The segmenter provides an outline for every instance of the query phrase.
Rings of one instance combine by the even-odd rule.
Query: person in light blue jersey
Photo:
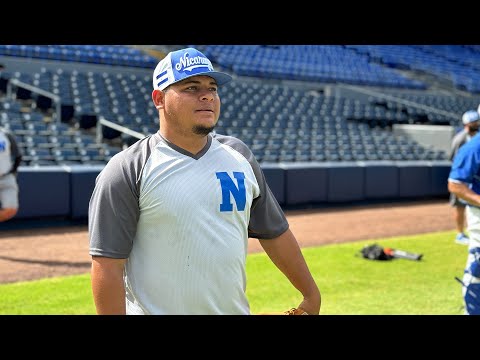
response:
[[[142,139],[114,156],[97,177],[89,205],[89,222],[90,254],[92,258],[91,283],[97,314],[214,315],[251,315],[249,300],[246,295],[247,281],[245,265],[249,238],[257,238],[270,259],[298,291],[301,296],[297,306],[302,314],[319,314],[321,303],[320,291],[310,272],[297,241],[283,212],[268,186],[263,173],[251,150],[239,139],[214,133],[214,128],[220,116],[220,97],[217,89],[233,79],[229,74],[215,71],[209,59],[194,47],[171,52],[159,62],[153,73],[152,100],[159,113],[159,131]]]

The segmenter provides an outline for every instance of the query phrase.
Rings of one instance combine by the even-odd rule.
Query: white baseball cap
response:
[[[227,83],[232,80],[232,76],[222,72],[215,71],[209,59],[201,52],[194,48],[187,48],[171,52],[158,63],[153,73],[153,89],[163,90],[170,85],[193,76],[206,75],[214,78],[219,86]]]
[[[462,116],[462,122],[465,126],[466,125],[470,123],[475,122],[480,120],[480,114],[475,110],[467,110]]]

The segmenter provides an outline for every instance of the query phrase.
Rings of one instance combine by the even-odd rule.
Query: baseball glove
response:
[[[291,308],[291,309],[284,312],[284,315],[309,315],[305,310],[299,307],[297,308]]]

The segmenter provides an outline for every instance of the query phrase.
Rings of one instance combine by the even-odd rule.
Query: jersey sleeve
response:
[[[480,153],[478,150],[478,141],[471,141],[462,146],[457,153],[453,161],[449,175],[449,180],[456,182],[460,182],[470,184],[473,182],[474,177],[476,177],[480,169]]]
[[[10,144],[11,155],[12,161],[12,167],[10,171],[10,172],[15,174],[16,173],[19,166],[23,157],[23,155],[19,147],[18,146],[15,136],[9,131],[5,131],[5,135],[8,137]]]
[[[88,227],[90,239],[90,255],[117,258],[127,258],[132,248],[140,215],[139,202],[139,189],[142,169],[150,153],[151,141],[145,140],[140,140],[129,148],[113,156],[96,178],[95,185],[89,204],[89,220]]]
[[[251,163],[260,188],[260,196],[255,199],[252,204],[251,215],[249,226],[249,237],[263,239],[275,238],[284,233],[289,227],[288,222],[283,211],[268,185],[265,177],[263,171],[254,157],[250,163]]]

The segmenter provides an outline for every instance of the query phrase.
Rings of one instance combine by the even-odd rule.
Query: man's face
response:
[[[476,121],[468,124],[468,133],[471,135],[473,135],[477,133],[479,129],[480,125],[480,121]]]
[[[215,80],[207,76],[194,76],[178,83],[171,85],[165,93],[165,116],[168,121],[170,126],[181,128],[185,131],[194,133],[203,136],[209,133],[215,126],[218,120],[220,113],[220,101]]]

